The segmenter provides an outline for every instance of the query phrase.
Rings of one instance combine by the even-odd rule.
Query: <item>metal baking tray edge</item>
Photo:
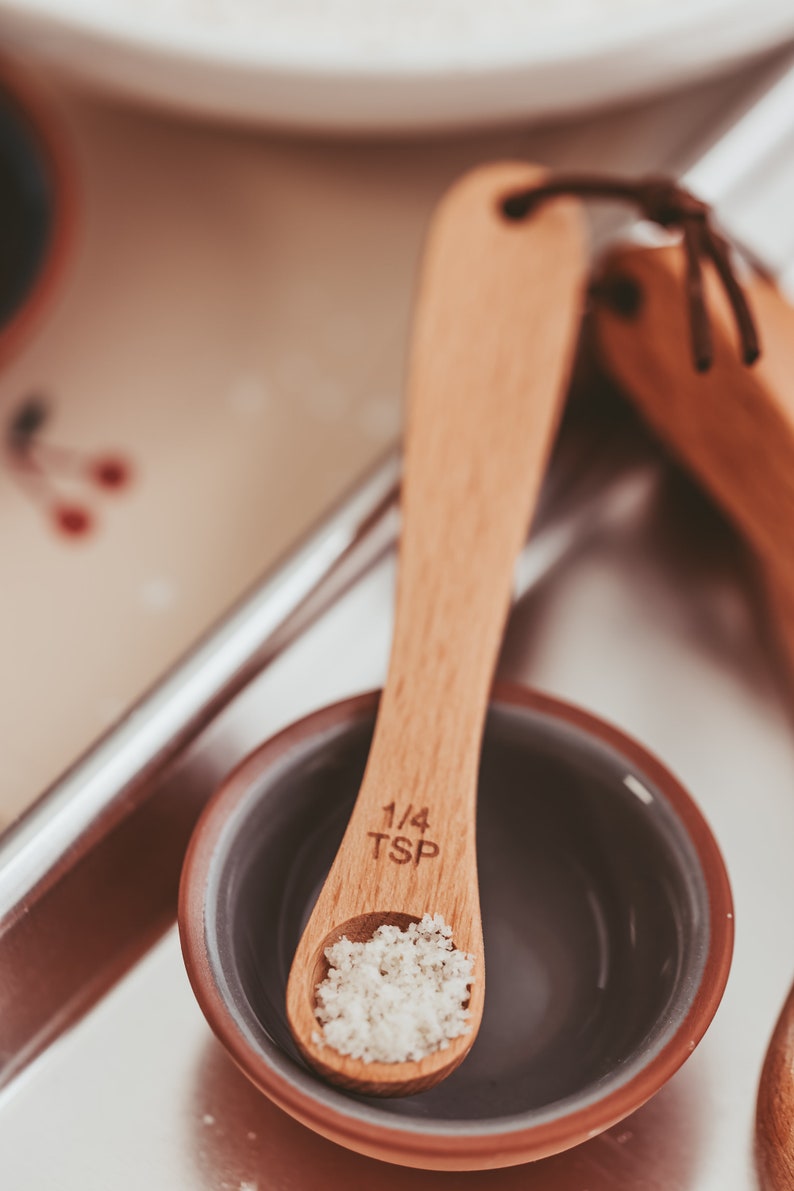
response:
[[[400,459],[394,450],[369,474],[151,689],[0,838],[0,1086],[7,1083],[103,993],[173,921],[182,856],[196,820],[213,787],[179,780],[181,765],[191,746],[225,706],[396,541]]]
[[[174,920],[181,862],[195,822],[224,772],[204,748],[200,766],[190,762],[226,707],[395,545],[399,530],[400,455],[395,449],[352,489],[286,558],[276,565],[227,615],[0,838],[0,1086],[5,1085],[108,989]],[[517,567],[516,596],[522,595],[569,553],[603,509],[616,485],[660,466],[658,451],[628,413],[588,378],[585,385],[574,386],[527,546]]]

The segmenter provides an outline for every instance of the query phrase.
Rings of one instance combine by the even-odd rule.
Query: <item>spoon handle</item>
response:
[[[419,917],[428,910],[455,924],[456,945],[471,952],[482,950],[476,856],[476,798],[480,748],[489,693],[510,600],[515,561],[524,540],[563,401],[578,334],[587,272],[587,247],[579,201],[566,198],[542,205],[531,217],[511,222],[500,210],[504,198],[541,180],[545,172],[525,164],[501,163],[470,172],[449,191],[437,209],[426,244],[414,321],[409,376],[397,609],[390,665],[363,781],[343,839],[292,966],[302,968],[331,927],[359,916],[392,910]]]
[[[502,199],[541,180],[544,171],[522,164],[505,163],[483,167],[464,177],[444,198],[431,225],[420,283],[409,368],[401,543],[395,628],[389,672],[380,711],[367,782],[385,788],[379,777],[425,806],[431,786],[448,801],[456,791],[469,798],[476,778],[485,710],[511,597],[515,561],[526,536],[564,398],[582,310],[587,257],[579,204],[566,199],[541,206],[532,217],[510,221],[501,210]]]
[[[593,321],[600,364],[649,424],[715,500],[758,554],[771,590],[771,601],[790,667],[794,672],[794,486],[790,480],[794,466],[794,307],[770,279],[752,276],[743,285],[760,331],[762,354],[756,365],[748,369],[740,361],[733,316],[714,270],[706,268],[704,286],[714,341],[714,364],[707,373],[697,373],[692,365],[684,287],[685,263],[679,246],[657,248],[619,247],[602,264]]]
[[[756,1146],[760,1180],[763,1191],[789,1191],[794,1185],[794,986],[792,986],[770,1042],[760,1080],[757,1104],[756,1127]]]

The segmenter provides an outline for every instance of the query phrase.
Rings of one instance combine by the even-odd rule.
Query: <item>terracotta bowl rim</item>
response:
[[[193,833],[183,867],[179,897],[179,931],[186,969],[196,998],[213,1031],[248,1078],[278,1106],[315,1131],[356,1151],[399,1163],[437,1169],[471,1169],[511,1165],[557,1153],[606,1130],[645,1103],[683,1065],[705,1033],[722,998],[731,965],[734,931],[733,904],[725,863],[705,817],[678,781],[654,755],[613,725],[569,703],[513,683],[498,682],[493,689],[491,704],[523,708],[560,720],[614,750],[661,791],[680,822],[698,858],[709,902],[708,950],[691,1006],[673,1034],[639,1071],[600,1098],[566,1111],[561,1100],[562,1113],[527,1125],[525,1114],[479,1120],[420,1120],[386,1114],[350,1098],[298,1067],[291,1078],[275,1067],[240,1031],[216,982],[205,938],[205,895],[218,844],[227,819],[261,773],[307,739],[373,713],[381,692],[373,690],[324,707],[287,726],[243,759],[207,804]]]

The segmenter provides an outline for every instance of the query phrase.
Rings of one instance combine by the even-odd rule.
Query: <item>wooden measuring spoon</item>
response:
[[[622,301],[598,307],[594,318],[601,363],[661,436],[723,508],[756,551],[782,655],[794,688],[794,448],[794,308],[771,282],[757,276],[746,286],[759,326],[764,354],[750,370],[739,363],[734,329],[724,294],[710,267],[706,271],[707,298],[714,325],[715,364],[707,374],[697,374],[691,365],[683,290],[683,257],[676,248],[640,249],[620,249],[608,258],[603,269],[604,291],[622,295]],[[759,1085],[756,1121],[756,1145],[759,1174],[764,1191],[790,1191],[794,1186],[794,990],[792,986],[769,1045]]]
[[[599,291],[616,294],[618,301],[598,303],[594,313],[596,344],[601,365],[658,434],[716,500],[757,553],[773,599],[773,610],[780,622],[782,642],[794,672],[794,444],[794,309],[771,282],[756,276],[744,286],[759,326],[763,351],[759,362],[749,369],[741,364],[732,317],[722,288],[710,266],[704,269],[705,292],[714,335],[714,364],[707,373],[698,373],[692,364],[683,275],[686,262],[679,247],[617,249],[605,261]]]
[[[542,170],[507,162],[477,170],[461,179],[442,200],[430,229],[421,275],[410,360],[397,607],[391,659],[364,779],[344,838],[293,959],[287,990],[287,1011],[292,1033],[306,1060],[330,1081],[369,1095],[406,1095],[433,1087],[462,1061],[474,1041],[483,1011],[485,978],[475,846],[476,793],[481,739],[491,682],[510,602],[515,560],[524,541],[563,400],[577,337],[588,259],[579,204],[569,199],[544,205],[530,220],[510,221],[501,210],[502,199],[541,180]],[[440,914],[452,928],[454,946],[474,956],[474,979],[469,999],[470,1031],[421,1061],[364,1064],[319,1043],[314,990],[327,971],[324,949],[343,935],[354,941],[368,939],[382,922],[406,925],[426,913]]]

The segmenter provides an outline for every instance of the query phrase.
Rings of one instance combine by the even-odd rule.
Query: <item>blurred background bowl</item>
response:
[[[430,0],[395,22],[389,4],[360,6],[341,0],[304,11],[303,20],[289,16],[306,8],[274,0],[253,23],[245,17],[251,5],[130,0],[0,0],[0,34],[4,41],[103,89],[211,116],[255,121],[293,128],[349,132],[441,130],[562,115],[666,88],[720,70],[771,48],[794,35],[794,7],[786,0],[604,0],[604,4],[507,5],[503,13],[486,5],[462,10],[448,0]]]
[[[76,196],[65,133],[49,100],[7,63],[0,60],[0,224],[4,230],[0,242],[0,365],[9,359],[24,342],[43,313],[63,272],[74,232]]]

